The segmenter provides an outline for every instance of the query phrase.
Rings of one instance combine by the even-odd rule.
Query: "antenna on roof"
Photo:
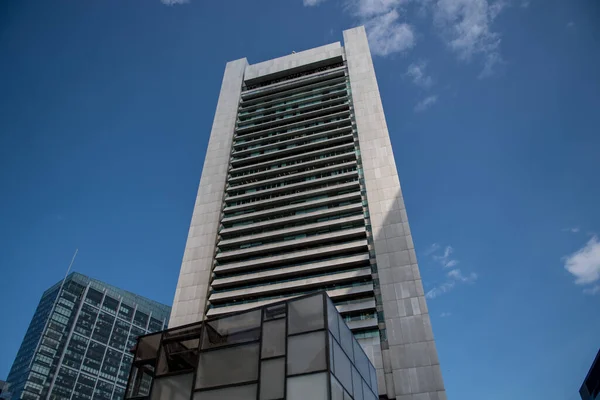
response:
[[[296,52],[294,51],[292,51],[292,54],[296,54]]]

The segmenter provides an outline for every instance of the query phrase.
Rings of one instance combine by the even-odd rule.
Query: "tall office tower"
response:
[[[579,390],[580,396],[582,400],[600,400],[600,350],[599,350],[582,385]]]
[[[7,378],[14,399],[31,400],[51,399],[56,400],[119,400],[123,398],[132,359],[129,350],[134,346],[139,335],[164,329],[169,317],[170,307],[77,273],[72,273],[63,281],[59,282],[44,292]]]
[[[324,288],[376,367],[380,394],[388,398],[437,400],[446,398],[422,284],[366,34],[363,26],[344,31],[344,47],[339,42],[251,65],[242,59],[227,63],[202,173],[170,320],[170,328],[226,313],[248,309]]]

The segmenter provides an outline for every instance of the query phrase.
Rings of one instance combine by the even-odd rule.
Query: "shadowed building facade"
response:
[[[422,284],[376,78],[364,26],[343,31],[344,45],[339,42],[251,65],[244,58],[227,63],[205,159],[169,325],[175,327],[230,313],[251,309],[315,291],[325,290],[377,369],[379,395],[405,400],[442,400],[446,397]]]

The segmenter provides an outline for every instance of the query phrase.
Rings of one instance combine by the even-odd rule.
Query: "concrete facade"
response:
[[[244,310],[297,296],[313,290],[326,290],[376,368],[380,395],[403,400],[445,400],[446,396],[415,252],[373,64],[364,27],[344,31],[344,46],[335,43],[252,65],[242,59],[227,64],[182,265],[170,322],[171,327],[202,320],[206,317]]]

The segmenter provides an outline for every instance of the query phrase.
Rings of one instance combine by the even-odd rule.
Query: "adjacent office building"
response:
[[[375,73],[364,27],[343,31],[344,45],[339,42],[250,65],[245,58],[229,62],[226,66],[191,223],[169,325],[175,327],[284,300],[315,291],[326,290],[357,339],[376,368],[379,394],[386,398],[439,400],[446,397],[426,302]]]
[[[9,390],[9,386],[8,383],[2,380],[0,380],[0,399],[5,399],[9,400],[11,398],[11,394]]]
[[[129,350],[134,346],[138,336],[151,332],[163,330],[168,322],[170,307],[77,273],[73,273],[44,292],[18,352],[7,379],[14,399],[33,400],[49,399],[56,400],[112,400],[122,400],[132,360]]]
[[[579,392],[582,400],[600,400],[600,350],[599,350],[581,387]]]

